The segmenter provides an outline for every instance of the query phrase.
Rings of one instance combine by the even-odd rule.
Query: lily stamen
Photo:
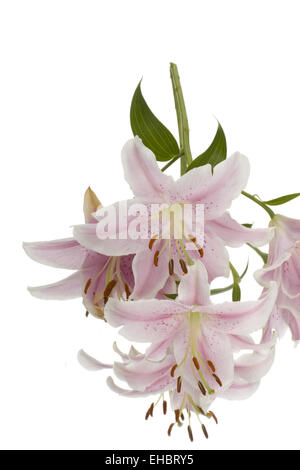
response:
[[[171,432],[173,427],[175,423],[171,423],[168,429],[168,433],[167,431],[169,437],[170,435],[171,437]]]
[[[84,292],[86,295],[89,288],[92,281],[91,277],[86,283],[84,290]]]
[[[174,376],[175,371],[178,366],[176,363],[171,369],[170,373],[171,377],[175,377]]]
[[[188,425],[187,430],[188,430],[188,434],[191,441],[192,443],[193,441],[193,435],[192,430],[190,425]]]

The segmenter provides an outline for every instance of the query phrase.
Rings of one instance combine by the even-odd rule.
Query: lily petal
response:
[[[208,324],[212,327],[231,334],[248,334],[262,328],[266,323],[273,309],[277,296],[278,289],[276,283],[272,282],[269,289],[263,294],[259,300],[246,302],[227,302],[220,304],[204,306],[203,310],[208,316]]]
[[[135,280],[135,286],[132,295],[134,299],[142,298],[146,299],[155,297],[159,291],[159,290],[163,288],[169,276],[168,267],[168,254],[166,249],[159,258],[158,266],[154,266],[153,257],[153,253],[147,246],[146,250],[136,254],[133,261],[132,267]]]
[[[181,201],[195,202],[205,204],[205,216],[206,220],[211,220],[221,216],[230,207],[232,200],[239,196],[240,192],[245,188],[249,175],[249,163],[247,158],[239,153],[235,153],[231,157],[217,165],[214,169],[214,173],[212,175],[211,165],[205,165],[201,167],[193,169],[181,177],[176,183],[174,196]]]
[[[219,396],[228,400],[243,400],[248,398],[255,393],[259,386],[260,382],[254,382],[250,383],[246,381],[235,379],[231,386],[226,390],[221,392],[220,392]]]
[[[196,261],[194,265],[190,266],[188,272],[182,279],[179,285],[178,292],[178,296],[176,300],[186,305],[206,305],[210,303],[210,287],[208,281],[208,277],[207,272],[204,266],[200,261]]]
[[[81,349],[77,354],[77,358],[82,367],[90,371],[96,371],[106,369],[112,369],[112,365],[102,363],[86,353],[85,351]]]
[[[144,146],[140,138],[136,137],[128,141],[123,148],[122,153],[122,160],[125,178],[135,196],[146,197],[157,196],[161,197],[161,194],[168,192],[174,183],[173,178],[161,172],[156,160],[155,156],[151,150]]]
[[[174,362],[173,355],[167,355],[163,361],[153,362],[146,359],[139,361],[133,361],[126,363],[114,362],[114,373],[119,379],[126,382],[133,389],[141,391],[145,391],[146,388],[160,380],[160,379],[167,380],[168,384],[174,383],[175,379],[170,376],[170,370]]]
[[[220,217],[207,223],[206,228],[208,227],[223,240],[226,245],[233,247],[238,247],[245,243],[250,243],[256,247],[264,245],[272,239],[274,235],[274,228],[261,229],[257,229],[247,228],[240,224],[232,218],[228,212],[226,212]]]
[[[265,376],[270,369],[273,363],[275,355],[275,348],[271,348],[268,354],[260,354],[255,352],[251,354],[247,354],[242,356],[237,359],[235,366],[235,373],[241,378],[251,383],[259,381],[263,376]]]
[[[185,307],[170,300],[156,300],[119,301],[111,297],[105,306],[105,316],[109,324],[115,327],[124,326],[119,332],[129,340],[143,342],[162,341],[172,335],[179,325],[183,320],[183,314],[187,312]]]
[[[87,254],[87,250],[72,238],[67,238],[58,240],[37,242],[27,242],[23,243],[23,247],[27,255],[33,260],[56,268],[71,269],[73,270],[81,268],[85,260]]]
[[[80,272],[76,272],[70,276],[52,284],[32,287],[28,287],[29,292],[35,297],[40,299],[55,300],[66,300],[76,298],[81,296],[82,290],[82,284]]]

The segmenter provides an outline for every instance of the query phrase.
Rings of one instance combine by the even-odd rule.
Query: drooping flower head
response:
[[[171,405],[175,412],[176,421],[179,422],[184,409],[189,417],[192,410],[197,416],[208,413],[208,408],[216,396],[230,395],[229,389],[246,394],[254,390],[260,377],[266,373],[273,360],[273,342],[259,346],[253,345],[247,335],[263,327],[272,311],[277,293],[276,283],[271,283],[270,287],[259,300],[251,302],[227,302],[220,304],[211,304],[210,293],[206,269],[199,260],[190,269],[187,275],[181,280],[176,300],[155,300],[120,301],[111,298],[105,306],[105,315],[108,323],[115,327],[121,327],[120,334],[133,341],[152,343],[142,358],[115,364],[114,371],[118,378],[125,380],[132,389],[144,393],[170,391]],[[237,349],[256,349],[256,354],[234,365],[233,351]],[[243,373],[243,366],[258,369],[258,374]],[[260,354],[267,349],[269,354]]]
[[[267,265],[263,268],[255,273],[256,280],[263,285],[267,285],[271,281],[276,281],[279,286],[278,297],[272,313],[265,329],[265,338],[271,338],[272,330],[276,330],[279,336],[283,335],[287,327],[291,329],[292,336],[295,341],[300,341],[300,221],[280,215],[276,215],[272,220],[270,225],[275,228],[275,237],[271,240]]]
[[[28,288],[32,295],[42,299],[62,300],[82,297],[86,312],[98,318],[104,319],[103,309],[108,298],[113,294],[118,298],[128,298],[134,287],[134,282],[132,268],[133,255],[121,256],[108,256],[97,253],[84,247],[73,238],[52,241],[24,243],[23,246],[27,254],[35,261],[58,268],[77,270],[74,274],[53,284]],[[97,220],[91,215],[102,205],[92,190],[88,188],[84,197],[84,212],[86,224],[96,224]]]

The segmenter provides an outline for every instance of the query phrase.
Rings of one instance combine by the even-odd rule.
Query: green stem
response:
[[[253,249],[262,259],[265,265],[266,263],[267,265],[268,258],[268,254],[264,252],[261,251],[261,250],[254,246],[249,243],[246,244]]]
[[[183,152],[180,152],[180,153],[171,159],[161,170],[163,172],[168,168],[180,158],[183,156]]]
[[[272,220],[275,215],[275,213],[263,202],[259,200],[259,199],[244,191],[242,191],[242,194],[253,201],[257,204],[261,206],[269,215]]]
[[[179,135],[180,147],[183,152],[181,159],[181,175],[184,174],[187,168],[192,162],[192,156],[190,148],[189,137],[189,129],[187,116],[184,99],[177,67],[175,63],[170,63],[170,72],[173,90],[175,105],[177,116]]]

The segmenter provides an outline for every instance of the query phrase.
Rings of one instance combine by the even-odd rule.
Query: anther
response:
[[[211,417],[213,418],[216,423],[217,424],[218,424],[218,420],[216,416],[213,411],[209,411],[206,416]]]
[[[198,371],[200,368],[200,366],[197,358],[196,357],[192,357],[194,358],[192,359],[195,366]]]
[[[124,286],[125,288],[126,298],[128,299],[131,294],[131,293],[127,284],[126,282]]]
[[[87,292],[91,283],[92,279],[88,279],[88,281],[87,281],[84,289],[84,293],[87,294]]]
[[[202,429],[204,436],[205,434],[205,436],[207,440],[209,436],[208,435],[206,428],[204,424],[202,424]]]
[[[171,423],[171,424],[168,429],[168,436],[172,435],[171,434],[172,429],[175,423]]]
[[[87,316],[88,318],[89,313],[87,310],[85,313],[86,318]]]
[[[196,237],[195,237],[191,235],[189,235],[190,241],[194,243],[196,242]]]
[[[165,399],[163,402],[163,414],[166,415],[167,411],[167,402]]]
[[[169,264],[169,273],[171,277],[174,273],[174,260],[172,259],[170,259]]]
[[[158,266],[158,262],[159,254],[161,252],[157,251],[156,250],[153,260],[153,262],[156,267]]]
[[[145,416],[145,420],[147,420],[149,417],[150,416],[154,417],[153,416],[154,403],[152,403],[147,411]]]
[[[202,415],[204,416],[205,415],[204,411],[201,407],[197,406],[196,405],[196,410]]]
[[[188,270],[185,262],[182,258],[179,260],[181,267],[181,268],[184,274],[187,274]]]
[[[200,390],[205,397],[206,394],[206,390],[201,381],[198,381],[198,386]]]
[[[177,378],[177,392],[180,393],[181,391],[182,380],[180,376]]]
[[[171,377],[174,377],[174,374],[177,367],[177,364],[175,364],[171,369],[170,373]]]
[[[212,374],[214,378],[220,387],[222,387],[222,383],[220,379],[216,374]]]
[[[177,409],[175,411],[175,418],[176,422],[179,422],[180,416],[180,411],[181,410]]]
[[[105,289],[103,295],[104,298],[108,298],[110,295],[117,282],[117,281],[113,279],[114,280],[112,280],[107,284]]]
[[[182,421],[184,421],[185,417],[184,419],[184,415],[185,414],[181,413],[181,417],[180,415]]]
[[[192,443],[193,441],[193,436],[192,431],[190,425],[188,425],[187,430],[188,430],[188,434],[191,441]]]
[[[149,243],[149,249],[151,250],[154,244],[157,239],[156,236],[152,238]]]
[[[217,371],[216,370],[214,364],[209,360],[208,359],[207,363],[210,368],[212,371],[213,372]]]
[[[201,259],[204,255],[204,251],[201,247],[198,251],[200,255]]]

